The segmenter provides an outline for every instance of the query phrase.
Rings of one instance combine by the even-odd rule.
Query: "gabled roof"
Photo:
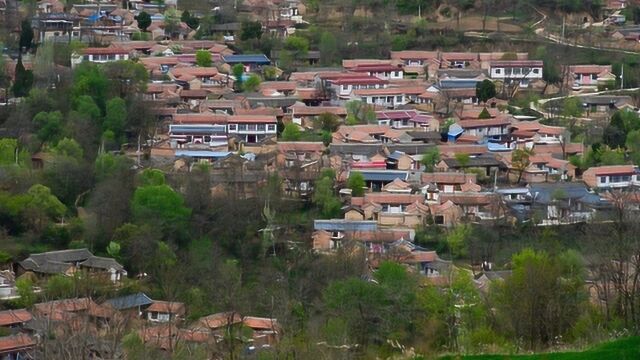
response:
[[[86,248],[84,249],[74,249],[55,251],[43,253],[33,254],[28,258],[19,263],[24,269],[40,273],[54,274],[57,273],[63,273],[67,271],[76,263],[83,262],[94,255]]]
[[[477,175],[475,174],[469,174],[461,172],[436,172],[432,173],[421,173],[421,182],[424,184],[430,183],[451,184],[464,184],[470,182],[475,183]]]
[[[248,316],[243,318],[243,324],[248,327],[254,330],[268,330],[279,331],[280,327],[279,323],[278,323],[277,319],[266,318],[258,317],[250,317]]]
[[[122,310],[151,305],[153,302],[153,300],[143,293],[137,293],[107,300],[105,303],[117,310]]]
[[[248,115],[234,115],[228,117],[228,122],[231,123],[277,123],[277,120],[275,116]]]
[[[408,183],[398,178],[396,178],[391,182],[382,187],[384,191],[403,190],[407,190],[411,189],[411,185]]]
[[[203,317],[198,320],[196,327],[203,327],[207,328],[211,330],[219,329],[224,327],[242,322],[242,318],[239,313],[235,312],[222,312]]]
[[[6,354],[19,351],[24,350],[35,347],[36,343],[29,335],[23,334],[19,334],[17,335],[0,337],[0,354]]]
[[[180,302],[158,301],[154,301],[146,310],[148,312],[154,312],[174,314],[180,316],[184,315],[186,311],[185,308],[185,304]]]
[[[25,309],[19,309],[17,310],[12,310],[0,311],[0,327],[10,326],[16,324],[24,323],[31,320],[33,317],[31,313]]]
[[[105,257],[92,256],[88,259],[84,261],[79,264],[80,266],[85,267],[101,269],[108,270],[113,269],[117,271],[121,271],[125,268],[114,259]]]

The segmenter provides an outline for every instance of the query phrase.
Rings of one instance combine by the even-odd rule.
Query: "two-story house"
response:
[[[426,51],[407,50],[403,51],[391,51],[390,58],[403,64],[405,74],[414,74],[417,76],[427,75],[429,79],[434,77],[436,69],[440,67],[439,53],[436,51]]]
[[[520,87],[528,87],[531,81],[537,80],[541,80],[543,75],[543,62],[539,60],[520,60],[504,61],[494,61],[490,63],[490,70],[489,74],[491,79],[496,80],[501,80],[509,84],[518,83]]]
[[[253,144],[260,143],[270,138],[274,138],[277,133],[277,118],[274,116],[250,115],[234,115],[227,118],[227,129],[229,136],[233,136],[237,138],[242,142],[248,144]]]
[[[456,123],[463,129],[465,134],[476,136],[481,139],[484,139],[494,137],[499,137],[508,134],[511,123],[511,118],[508,116],[499,116],[495,118],[472,120],[460,120]]]

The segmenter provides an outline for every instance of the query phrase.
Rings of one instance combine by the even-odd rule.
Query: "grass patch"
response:
[[[640,359],[640,337],[632,337],[601,344],[583,352],[568,352],[550,353],[531,355],[484,355],[462,356],[445,356],[440,359],[445,360],[508,360],[512,359],[517,360],[633,360]]]

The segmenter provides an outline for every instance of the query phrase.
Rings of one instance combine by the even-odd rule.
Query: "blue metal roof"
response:
[[[464,130],[459,124],[455,123],[451,125],[450,126],[448,132],[448,136],[458,137],[460,135],[464,132]]]
[[[262,54],[243,54],[239,55],[227,55],[223,56],[224,62],[229,63],[251,63],[262,64],[267,65],[271,63],[270,59],[266,55]]]
[[[386,170],[358,170],[363,176],[366,181],[388,181],[390,182],[398,178],[404,181],[408,179],[408,171]]]
[[[377,231],[377,221],[356,221],[340,219],[334,219],[332,220],[314,220],[314,230],[337,231]]]
[[[231,155],[231,152],[216,152],[212,151],[186,150],[175,150],[175,157],[180,157],[185,156],[183,157],[205,158],[225,158]]]
[[[117,310],[129,309],[141,306],[147,306],[153,303],[153,300],[143,293],[138,293],[111,299],[107,300],[106,303],[110,304],[114,308]]]

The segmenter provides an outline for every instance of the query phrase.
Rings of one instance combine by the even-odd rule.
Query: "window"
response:
[[[264,124],[260,124],[257,126],[257,130],[263,132],[265,131],[266,127]]]
[[[394,102],[393,101],[393,96],[387,96],[386,101],[388,103]]]
[[[513,68],[513,74],[516,75],[520,75],[521,73],[521,68]]]
[[[512,74],[512,69],[510,68],[505,68],[505,75],[509,76],[510,75]]]
[[[230,124],[229,127],[229,131],[237,131],[237,125],[235,124]]]
[[[399,77],[400,76],[400,72],[399,71],[395,71],[394,74],[395,77]]]
[[[276,130],[276,126],[274,125],[270,125],[272,124],[268,125],[267,126],[267,130],[270,131],[274,131]]]
[[[599,177],[600,179],[600,183],[605,184],[607,183],[608,178],[605,176],[601,176]]]
[[[498,68],[496,69],[495,70],[495,74],[499,75],[501,74],[501,70],[503,69]]]
[[[523,68],[523,75],[524,73],[526,75],[530,73],[531,69],[527,67]]]
[[[401,96],[397,96],[396,98],[396,102],[401,102],[403,101],[403,97]]]
[[[539,68],[534,68],[533,70],[533,74],[539,74],[540,70]]]
[[[241,124],[238,126],[238,130],[241,131],[247,131],[247,125],[245,124]]]
[[[591,80],[597,80],[597,74],[592,74],[591,76]]]
[[[344,91],[348,90],[348,85],[342,85],[342,90]]]
[[[444,223],[444,216],[442,215],[436,215],[434,218],[434,220],[435,224],[439,225],[443,225]]]

